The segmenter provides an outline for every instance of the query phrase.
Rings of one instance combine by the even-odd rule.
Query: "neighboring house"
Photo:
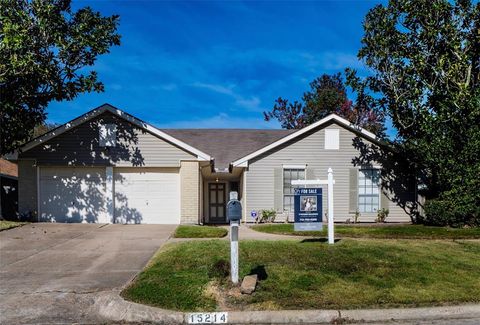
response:
[[[367,142],[377,142],[374,135],[367,131],[353,127],[348,121],[335,115],[331,115],[301,130],[193,129],[158,129],[110,105],[106,104],[26,144],[18,152],[19,173],[19,213],[30,213],[40,221],[66,222],[137,223],[174,224],[183,223],[226,223],[225,209],[229,191],[237,191],[243,205],[245,221],[251,221],[251,210],[276,209],[278,221],[291,217],[293,205],[291,179],[326,179],[328,167],[333,168],[336,182],[334,188],[335,220],[341,222],[353,217],[356,211],[361,211],[361,221],[374,221],[379,208],[389,208],[390,215],[387,221],[396,222],[410,221],[410,216],[381,190],[378,166],[353,166],[353,159],[360,154],[353,146],[353,139],[360,138]],[[326,207],[326,187],[323,206]]]
[[[18,174],[17,168],[17,164],[4,159],[0,157],[0,220],[4,219],[11,220],[17,220],[18,202],[18,182],[17,178]]]

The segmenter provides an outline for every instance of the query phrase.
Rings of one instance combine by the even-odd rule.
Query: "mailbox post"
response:
[[[230,235],[231,257],[231,280],[233,284],[238,284],[239,263],[238,260],[238,233],[241,217],[242,219],[242,209],[240,201],[238,201],[238,192],[230,192],[230,199],[227,205],[227,217],[230,224]]]

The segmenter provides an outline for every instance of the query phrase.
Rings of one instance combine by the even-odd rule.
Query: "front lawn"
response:
[[[341,237],[366,238],[378,238],[433,239],[480,239],[480,228],[458,228],[436,227],[417,225],[398,225],[378,226],[374,225],[370,226],[357,226],[335,225],[335,235]],[[303,236],[320,237],[327,236],[327,226],[325,223],[322,231],[295,232],[293,224],[263,224],[250,226],[252,229],[261,232],[277,234]]]
[[[207,226],[197,226],[181,225],[177,227],[174,236],[176,238],[220,238],[226,236],[228,232],[228,230],[224,228],[219,227]]]
[[[171,244],[158,254],[132,284],[121,293],[125,298],[139,303],[183,311],[207,311],[231,309],[246,310],[309,309],[353,308],[440,305],[470,302],[480,302],[480,242],[433,241],[421,240],[352,240],[344,239],[332,246],[321,240],[307,239],[303,241],[240,241],[240,273],[242,277],[254,270],[265,278],[260,281],[256,292],[250,296],[234,294],[225,277],[221,275],[225,267],[220,261],[229,259],[229,241],[218,240]]]
[[[0,231],[1,231],[17,227],[22,226],[26,224],[27,224],[27,222],[23,222],[11,221],[0,220]]]

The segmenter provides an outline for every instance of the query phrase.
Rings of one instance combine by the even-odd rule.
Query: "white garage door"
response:
[[[105,168],[59,167],[41,167],[39,170],[39,188],[40,192],[39,199],[40,221],[49,222],[74,222],[105,223],[110,222],[107,214],[105,201]]]
[[[115,223],[134,223],[157,224],[180,224],[180,181],[178,168],[114,168]]]

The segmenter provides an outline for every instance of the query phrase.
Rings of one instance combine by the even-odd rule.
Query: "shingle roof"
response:
[[[162,131],[214,157],[215,161],[215,167],[219,169],[223,169],[228,167],[230,163],[259,149],[278,140],[283,137],[298,130],[293,130],[243,129],[162,129]]]

